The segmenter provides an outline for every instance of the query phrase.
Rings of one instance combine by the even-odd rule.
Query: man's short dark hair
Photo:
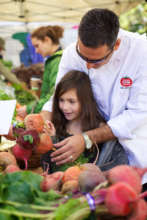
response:
[[[85,14],[81,20],[79,28],[79,37],[83,44],[87,47],[96,48],[105,44],[111,48],[112,48],[115,43],[116,42],[119,29],[119,20],[117,15],[113,12],[107,9],[100,9],[96,8],[89,11]]]

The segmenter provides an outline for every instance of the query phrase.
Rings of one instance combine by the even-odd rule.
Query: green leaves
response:
[[[42,179],[42,177],[41,176],[36,174],[29,171],[24,171],[22,172],[16,172],[9,174],[4,175],[6,176],[1,175],[0,178],[0,196],[2,200],[7,200],[20,202],[27,203],[33,202],[33,201],[35,198],[38,190],[40,190],[40,182]]]
[[[30,171],[20,171],[18,172],[10,173],[5,175],[1,174],[0,175],[0,219],[3,220],[19,220],[48,219],[48,216],[50,220],[51,220],[54,215],[54,214],[49,211],[54,211],[58,202],[60,203],[64,200],[65,202],[65,200],[62,195],[52,190],[48,192],[42,192],[40,189],[40,182],[42,181],[43,177],[37,174]]]
[[[33,144],[33,139],[32,135],[24,135],[23,137],[25,142],[26,141],[27,141],[31,144]]]
[[[3,90],[0,90],[0,100],[8,100],[15,99],[10,96],[11,95],[6,94]]]

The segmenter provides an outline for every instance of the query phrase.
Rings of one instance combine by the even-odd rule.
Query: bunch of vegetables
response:
[[[50,136],[43,132],[44,125],[44,121],[40,114],[30,114],[25,117],[24,122],[19,122],[15,124],[15,122],[13,125],[12,134],[16,140],[16,144],[12,147],[12,152],[18,161],[24,161],[25,165],[24,168],[28,170],[28,160],[32,159],[32,157],[37,156],[36,158],[36,162],[37,162],[36,166],[40,166],[40,155],[44,153],[45,153],[51,149],[53,145]]]
[[[146,220],[147,216],[147,204],[143,199],[147,194],[147,193],[141,193],[141,182],[142,176],[147,170],[147,169],[138,169],[125,165],[118,166],[106,172],[101,172],[98,167],[92,164],[82,164],[84,165],[70,167],[64,172],[56,172],[45,176],[34,173],[30,171],[20,171],[8,173],[7,171],[0,175],[0,219],[11,220],[15,219],[28,220],[34,219],[57,220],[75,220],[98,219],[100,220],[112,219],[141,220]],[[77,186],[75,183],[77,180]],[[46,187],[50,185],[48,189]]]
[[[23,160],[25,164],[25,169],[27,169],[29,164],[29,168],[37,168],[38,166],[42,166],[44,170],[48,170],[49,171],[47,172],[52,173],[56,171],[63,171],[67,169],[69,167],[78,164],[82,164],[88,162],[88,158],[83,154],[74,162],[59,166],[56,166],[55,162],[51,162],[51,159],[50,154],[55,150],[57,149],[53,148],[53,143],[59,142],[57,137],[51,138],[48,134],[43,131],[44,127],[44,121],[41,115],[39,114],[28,114],[25,118],[23,122],[21,121],[14,121],[13,119],[13,131],[11,135],[11,139],[16,139],[16,145],[12,147],[12,152],[19,161]],[[42,158],[42,154],[43,156],[46,152],[46,156],[47,160],[43,157],[43,161]],[[23,166],[21,162],[21,167]],[[50,164],[50,168],[49,170],[49,166]],[[47,164],[48,166],[45,165]],[[29,163],[28,162],[29,159]]]

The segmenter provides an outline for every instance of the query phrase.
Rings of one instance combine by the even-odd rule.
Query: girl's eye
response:
[[[63,99],[61,98],[60,97],[59,102],[63,102]]]
[[[75,103],[75,100],[69,100],[70,103],[73,104]]]

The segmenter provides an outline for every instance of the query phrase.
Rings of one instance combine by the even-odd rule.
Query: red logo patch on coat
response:
[[[127,88],[132,86],[133,82],[131,78],[127,76],[126,76],[122,78],[121,77],[120,83],[123,88]]]

